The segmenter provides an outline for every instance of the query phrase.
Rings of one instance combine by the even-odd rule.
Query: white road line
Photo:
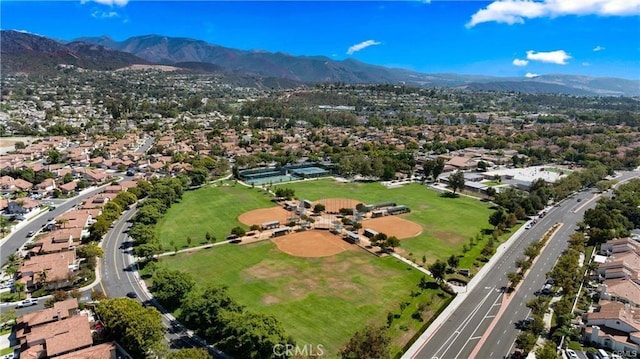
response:
[[[498,300],[502,299],[502,298],[501,294],[494,301],[494,302],[485,314],[485,316],[478,323],[474,329],[472,333],[472,335],[476,334],[480,326],[484,321],[484,320],[490,318],[487,314],[493,310],[493,308]],[[456,355],[455,358],[458,358],[469,342],[469,340],[467,340]]]
[[[436,357],[442,351],[443,357],[445,357],[444,355],[451,347],[455,341],[459,336],[461,331],[468,325],[471,320],[479,310],[493,292],[494,291],[489,291],[482,300],[474,309],[467,318],[465,318],[463,322],[457,327],[453,335],[446,340],[438,349],[436,352]],[[485,287],[485,289],[493,289],[489,287]],[[442,350],[446,345],[446,347],[443,352]]]

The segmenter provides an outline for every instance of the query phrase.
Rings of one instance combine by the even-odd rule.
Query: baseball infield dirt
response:
[[[346,250],[357,249],[357,246],[348,243],[337,236],[327,231],[315,230],[309,230],[295,233],[271,239],[281,251],[294,256],[305,257],[325,257],[335,255]]]
[[[396,216],[387,216],[366,220],[362,222],[362,228],[370,228],[378,232],[384,233],[390,236],[395,236],[399,239],[409,238],[414,237],[422,233],[423,229],[419,224]]]

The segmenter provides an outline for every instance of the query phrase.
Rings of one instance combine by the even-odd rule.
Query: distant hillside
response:
[[[61,64],[73,65],[87,69],[102,70],[112,70],[135,64],[147,64],[151,63],[130,53],[118,51],[98,45],[80,42],[73,42],[66,45],[44,37],[16,31],[0,31],[0,39],[1,69],[3,73],[28,72],[45,72],[54,71],[57,66]]]
[[[640,81],[614,78],[599,78],[570,75],[544,75],[529,79],[523,78],[504,78],[480,75],[463,75],[447,73],[429,74],[368,64],[352,59],[336,61],[324,56],[294,56],[280,52],[250,51],[228,48],[193,39],[150,35],[133,37],[123,41],[115,41],[108,37],[87,37],[65,44],[47,38],[15,31],[2,31],[1,45],[2,55],[2,69],[3,73],[26,72],[35,72],[54,69],[59,64],[70,64],[89,69],[110,70],[126,67],[135,64],[158,64],[174,66],[193,73],[211,73],[222,76],[233,84],[271,88],[294,87],[304,83],[308,84],[328,82],[361,83],[386,83],[430,87],[455,87],[475,91],[510,91],[528,93],[558,93],[575,95],[640,96]]]

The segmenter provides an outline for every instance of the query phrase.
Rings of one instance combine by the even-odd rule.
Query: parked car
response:
[[[17,308],[21,308],[30,306],[37,305],[38,304],[36,299],[26,299],[18,303]]]
[[[30,231],[28,232],[26,237],[32,237],[35,233],[34,231]]]
[[[125,295],[129,298],[133,299],[137,298],[137,294],[134,292],[129,292]]]
[[[570,349],[565,349],[565,353],[568,359],[577,359],[579,358],[574,350]]]

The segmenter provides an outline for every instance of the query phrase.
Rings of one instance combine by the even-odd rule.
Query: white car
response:
[[[17,308],[21,308],[30,306],[37,305],[37,299],[26,299],[18,303]]]
[[[579,358],[574,350],[570,349],[566,349],[565,352],[568,358],[569,359],[579,359]]]

